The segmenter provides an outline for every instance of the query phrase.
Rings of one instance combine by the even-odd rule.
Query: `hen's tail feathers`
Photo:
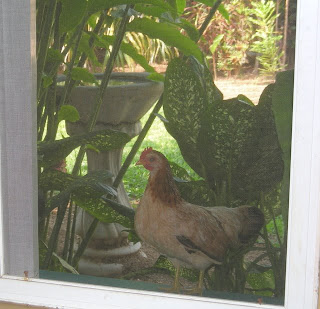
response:
[[[239,240],[243,243],[248,243],[250,240],[258,238],[258,234],[265,222],[263,212],[262,214],[261,210],[256,207],[248,206],[243,206],[238,209],[242,211],[244,219],[241,232],[239,235]]]

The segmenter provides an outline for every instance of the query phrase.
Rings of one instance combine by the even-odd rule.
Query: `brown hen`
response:
[[[241,206],[236,208],[218,207],[205,207],[194,205],[183,200],[175,184],[168,161],[160,152],[147,148],[142,153],[136,165],[142,165],[150,171],[148,183],[135,215],[135,230],[141,239],[152,246],[160,253],[168,257],[176,267],[176,274],[173,287],[166,291],[171,292],[180,292],[179,277],[180,265],[186,266],[200,270],[199,282],[196,288],[189,292],[202,295],[204,271],[214,264],[221,264],[226,253],[229,248],[235,248],[247,242],[252,238],[257,236],[264,223],[264,216],[258,208],[250,206]]]

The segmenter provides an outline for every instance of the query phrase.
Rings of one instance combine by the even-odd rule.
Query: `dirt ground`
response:
[[[120,263],[124,265],[123,275],[130,276],[134,273],[137,275],[131,276],[132,280],[144,281],[165,284],[173,284],[173,278],[169,275],[161,273],[144,274],[141,270],[152,267],[160,255],[150,246],[142,243],[142,248],[136,253],[126,257],[109,259],[106,261],[114,263]],[[220,78],[215,81],[218,87],[224,95],[224,99],[235,97],[240,94],[246,95],[250,99],[257,105],[260,96],[264,88],[269,84],[273,82],[273,80],[260,77],[250,76],[241,78]],[[63,243],[66,227],[66,221],[65,219],[62,228],[60,232],[58,249],[57,247],[58,254],[62,252],[63,247]],[[193,284],[182,278],[181,282],[184,287],[191,287]],[[55,214],[52,215],[50,223],[50,231],[55,221]],[[260,252],[248,257],[250,259],[254,259],[256,256]]]

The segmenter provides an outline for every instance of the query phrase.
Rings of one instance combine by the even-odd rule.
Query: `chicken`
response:
[[[135,229],[139,237],[145,242],[151,245],[160,253],[168,257],[173,263],[176,268],[176,273],[173,287],[166,291],[180,293],[179,276],[180,265],[200,270],[199,281],[197,287],[188,292],[202,295],[204,272],[211,266],[221,264],[226,253],[229,248],[236,248],[257,236],[264,223],[264,217],[262,213],[257,207],[247,206],[241,206],[236,208],[218,207],[205,207],[194,205],[183,200],[174,181],[168,161],[163,154],[150,148],[146,148],[142,153],[136,165],[142,165],[150,172],[148,183],[135,215]]]

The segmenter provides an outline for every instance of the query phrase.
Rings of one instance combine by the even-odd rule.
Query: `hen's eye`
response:
[[[149,160],[151,162],[152,162],[156,159],[154,157],[150,157]]]

